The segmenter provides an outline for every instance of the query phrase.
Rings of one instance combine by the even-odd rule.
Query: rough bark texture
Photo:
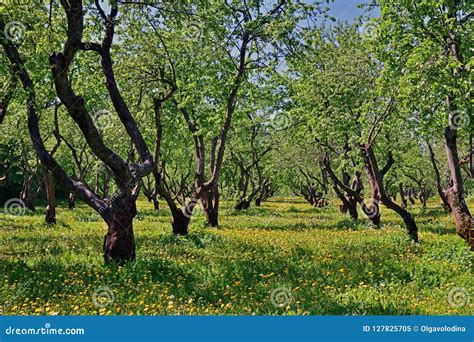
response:
[[[467,241],[472,251],[474,249],[474,221],[470,212],[464,199],[462,179],[458,155],[456,137],[457,139],[457,131],[448,126],[445,131],[445,137],[447,157],[452,179],[452,186],[447,191],[447,200],[452,211],[455,221],[457,234]]]
[[[455,219],[456,226],[456,230],[457,234],[465,240],[469,245],[472,251],[474,251],[474,221],[464,200],[460,201],[460,197],[458,193],[457,194],[452,187],[447,193],[448,201],[452,209],[452,213]]]
[[[103,249],[105,262],[113,262],[121,265],[129,261],[135,260],[135,242],[133,230],[133,220],[137,212],[136,209],[135,199],[125,198],[119,200],[120,204],[116,204],[113,213],[108,221],[107,219],[108,231],[104,238],[104,242]]]

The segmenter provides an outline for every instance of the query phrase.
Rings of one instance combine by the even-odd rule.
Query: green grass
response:
[[[382,207],[383,227],[377,230],[369,227],[366,218],[354,223],[338,212],[335,205],[325,208],[313,208],[299,199],[276,198],[260,207],[238,212],[231,210],[232,203],[224,203],[220,217],[221,229],[205,228],[203,214],[193,217],[188,238],[176,238],[171,234],[170,217],[168,210],[154,211],[147,201],[139,201],[139,212],[134,225],[137,243],[137,261],[122,267],[104,265],[101,250],[106,227],[97,214],[83,204],[73,211],[64,209],[63,202],[58,210],[58,225],[50,226],[43,224],[43,209],[17,217],[0,214],[0,304],[6,315],[44,314],[75,315],[97,314],[144,315],[208,314],[273,315],[314,314],[351,315],[474,314],[473,255],[455,232],[452,218],[441,211],[436,201],[430,202],[427,210],[412,207],[420,230],[421,243],[416,245],[409,241],[398,217]],[[454,306],[447,300],[453,288],[461,288],[462,294],[470,296],[471,304]],[[271,298],[275,298],[279,305],[273,305]],[[94,292],[105,296],[94,296]]]

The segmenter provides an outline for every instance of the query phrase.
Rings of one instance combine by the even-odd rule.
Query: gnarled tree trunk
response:
[[[133,220],[137,212],[136,207],[135,200],[128,197],[118,199],[114,204],[114,208],[111,210],[110,217],[106,221],[108,227],[108,231],[104,238],[103,250],[105,262],[114,262],[120,265],[122,265],[128,261],[132,261],[135,260],[135,242],[133,228]]]
[[[176,235],[186,236],[188,233],[188,229],[190,221],[190,219],[192,215],[192,209],[190,212],[187,205],[186,207],[181,208],[177,208],[177,210],[173,211],[172,212],[172,225],[173,233]]]
[[[470,212],[464,199],[463,187],[458,155],[456,137],[457,139],[457,131],[451,127],[447,127],[445,131],[445,137],[447,157],[452,179],[452,186],[447,191],[447,200],[452,211],[455,220],[457,233],[468,243],[472,250],[474,250],[474,221]]]
[[[400,206],[396,203],[391,200],[386,191],[383,184],[383,176],[385,172],[379,170],[373,147],[371,143],[367,143],[362,145],[361,144],[361,149],[363,157],[367,164],[366,165],[369,169],[370,173],[374,176],[373,179],[378,195],[379,194],[381,202],[388,208],[396,212],[403,220],[407,229],[408,234],[414,242],[418,242],[418,229],[413,216],[405,209]]]

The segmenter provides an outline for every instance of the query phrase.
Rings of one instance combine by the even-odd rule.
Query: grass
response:
[[[382,207],[382,229],[372,229],[364,218],[354,223],[338,212],[336,204],[326,208],[313,208],[296,198],[275,198],[261,207],[238,212],[231,209],[232,203],[224,203],[220,219],[221,229],[205,228],[203,214],[194,216],[188,238],[176,238],[171,234],[170,217],[168,210],[154,211],[147,201],[139,200],[139,212],[134,225],[137,243],[137,261],[122,267],[104,264],[101,253],[105,225],[95,213],[83,204],[71,212],[61,203],[56,226],[48,226],[43,223],[44,208],[21,216],[7,216],[0,212],[0,307],[5,315],[196,315],[200,314],[235,315],[366,315],[445,315],[469,315],[474,313],[474,298],[473,255],[455,233],[451,216],[443,213],[434,199],[426,210],[412,206],[420,231],[421,243],[416,245],[409,241],[398,217]],[[471,305],[465,300],[470,295]]]

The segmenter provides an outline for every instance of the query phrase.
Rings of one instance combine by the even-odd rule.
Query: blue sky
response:
[[[357,8],[357,4],[366,3],[371,0],[333,0],[333,1],[326,5],[331,8],[330,13],[332,16],[339,20],[351,22],[355,20],[365,10]],[[100,0],[102,7],[108,11],[110,7],[108,4],[108,1]],[[307,0],[310,2],[313,0]]]
[[[329,14],[339,20],[351,22],[355,20],[360,14],[363,14],[364,10],[357,8],[357,5],[363,3],[367,3],[369,0],[334,0],[334,2],[326,5],[331,8]]]

